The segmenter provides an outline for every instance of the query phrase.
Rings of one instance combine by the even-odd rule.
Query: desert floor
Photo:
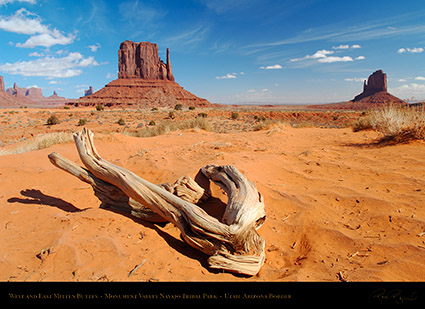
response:
[[[102,157],[135,173],[153,183],[173,182],[182,175],[194,177],[200,168],[208,164],[233,164],[254,183],[265,198],[267,218],[259,233],[266,241],[266,261],[258,275],[249,277],[208,269],[207,257],[182,241],[177,228],[170,224],[162,225],[151,224],[119,213],[101,209],[91,187],[52,165],[46,156],[54,151],[75,162],[80,162],[73,141],[38,150],[0,156],[0,281],[425,281],[425,143],[420,141],[394,145],[376,142],[380,135],[373,131],[353,132],[351,128],[313,127],[305,126],[296,128],[288,124],[272,124],[253,130],[254,120],[240,111],[240,120],[229,119],[228,113],[209,131],[196,129],[182,130],[153,137],[141,138],[123,134],[124,126],[116,125],[120,112],[109,112],[110,119],[96,112],[71,110],[57,112],[62,123],[49,127],[44,124],[51,111],[35,110],[0,111],[2,148],[16,148],[34,139],[37,134],[55,131],[73,132],[83,128],[76,125],[81,117],[88,118],[87,126],[95,132],[95,144]],[[142,128],[152,117],[137,119],[134,113],[126,112],[126,129]],[[224,203],[216,203],[218,213],[226,202],[226,196],[216,186],[212,192]],[[337,120],[335,114],[324,114],[329,122]],[[212,111],[206,112],[213,123]],[[190,111],[196,115],[200,110]]]

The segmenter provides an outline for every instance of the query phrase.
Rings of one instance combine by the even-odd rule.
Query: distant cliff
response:
[[[26,88],[18,87],[16,82],[14,85],[15,86],[5,89],[4,81],[2,76],[0,76],[0,106],[6,106],[10,107],[17,106],[40,107],[60,106],[73,100],[68,99],[57,95],[55,90],[52,95],[48,97],[43,96],[42,89],[36,87]]]

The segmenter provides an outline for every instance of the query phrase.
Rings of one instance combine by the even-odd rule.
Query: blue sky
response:
[[[117,77],[118,47],[123,40],[150,41],[158,44],[161,58],[165,59],[165,48],[170,48],[171,62],[176,80],[181,86],[199,96],[217,103],[324,103],[346,101],[361,92],[363,80],[376,70],[381,69],[387,74],[389,92],[403,99],[425,100],[425,0],[396,1],[392,0],[356,1],[300,0],[167,0],[161,1],[139,0],[115,1],[98,0],[70,1],[48,0],[0,0],[0,73],[5,78],[6,89],[16,83],[21,87],[38,86],[47,97],[55,90],[62,96],[78,99],[90,85],[97,90]]]

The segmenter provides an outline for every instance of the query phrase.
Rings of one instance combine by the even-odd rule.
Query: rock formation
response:
[[[167,48],[166,59],[166,64],[160,59],[157,45],[150,42],[139,42],[125,41],[120,44],[118,55],[118,79],[112,81],[103,88],[93,94],[82,97],[74,102],[67,104],[77,106],[94,106],[101,104],[108,107],[127,106],[134,106],[140,108],[145,108],[165,106],[170,106],[174,107],[177,104],[182,104],[188,106],[209,106],[210,104],[207,100],[198,97],[187,91],[175,82],[171,67],[169,50]]]
[[[119,59],[119,69],[118,78],[138,78],[152,80],[158,80],[156,79],[175,81],[171,71],[171,66],[169,58],[169,51],[167,47],[167,61],[165,64],[159,57],[158,45],[150,42],[142,42],[138,43],[130,41],[124,41],[120,46],[118,53]]]
[[[368,108],[372,106],[382,105],[391,103],[394,104],[406,104],[404,101],[394,96],[387,92],[387,76],[382,70],[378,70],[371,74],[368,78],[367,83],[364,81],[363,92],[358,95],[350,102],[354,104],[352,109],[361,109]],[[361,106],[364,105],[364,107]]]
[[[378,70],[371,74],[368,78],[367,83],[365,80],[363,87],[363,92],[355,97],[353,100],[347,102],[313,105],[308,106],[309,108],[320,109],[325,109],[362,110],[366,110],[370,108],[382,105],[390,104],[408,104],[400,99],[394,96],[387,92],[387,76],[382,70]]]
[[[352,101],[359,101],[364,98],[371,96],[379,92],[387,92],[387,77],[385,73],[384,74],[382,70],[378,70],[368,77],[367,84],[365,80],[364,83],[363,88],[363,92],[355,97]]]
[[[48,97],[43,96],[42,89],[35,87],[28,88],[18,87],[16,81],[13,87],[8,88],[4,93],[4,91],[0,91],[1,95],[0,100],[0,106],[18,106],[39,107],[60,106],[73,100],[58,96],[55,90],[52,96]],[[4,84],[3,79],[0,75],[0,90],[4,89]]]
[[[0,91],[1,93],[5,92],[5,86],[3,78],[4,77],[0,75]]]
[[[94,87],[90,86],[89,89],[84,91],[84,96],[88,96],[93,94],[94,93],[93,88]]]

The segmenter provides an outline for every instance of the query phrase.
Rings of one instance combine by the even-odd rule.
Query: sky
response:
[[[362,91],[364,80],[375,71],[381,69],[387,74],[388,91],[399,98],[411,101],[425,100],[425,0],[332,1],[328,0],[138,0],[115,1],[97,0],[72,1],[45,0],[0,0],[0,74],[4,77],[6,89],[16,82],[19,87],[40,87],[46,97],[55,91],[66,98],[80,98],[91,85],[97,91],[116,78],[118,69],[118,51],[121,41],[130,40],[137,42],[148,41],[158,44],[161,59],[166,59],[166,48],[170,49],[171,64],[176,81],[187,90],[214,103],[233,104],[306,104],[339,102],[349,100]]]

